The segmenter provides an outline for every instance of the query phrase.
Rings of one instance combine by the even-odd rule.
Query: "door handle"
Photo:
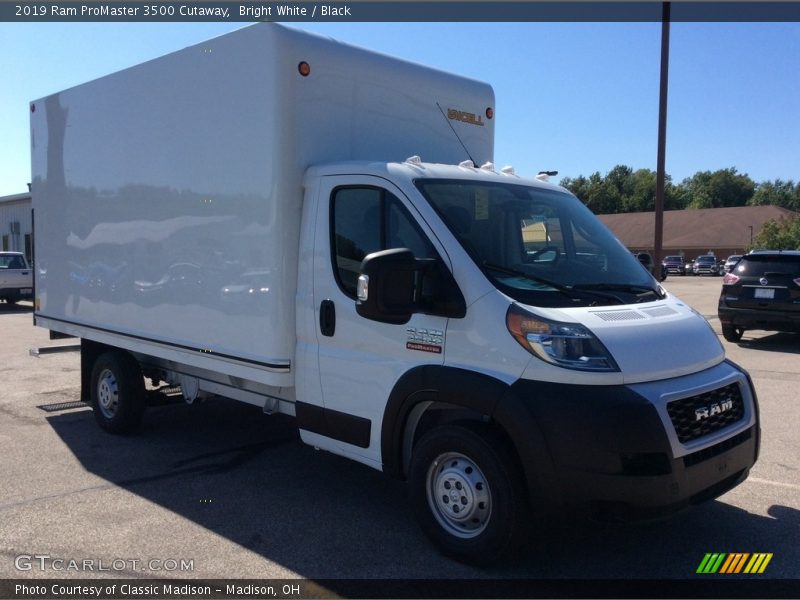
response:
[[[321,301],[319,318],[320,324],[320,330],[323,336],[332,337],[335,332],[336,319],[334,302],[329,299]]]

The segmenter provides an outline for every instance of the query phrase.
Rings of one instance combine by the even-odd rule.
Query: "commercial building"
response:
[[[734,254],[743,254],[767,221],[800,216],[795,212],[776,206],[746,206],[738,207],[665,211],[664,215],[663,246],[662,255],[681,255],[688,259],[705,254],[713,254],[721,258]],[[654,252],[654,239],[655,217],[653,212],[602,215],[598,216],[626,246],[634,251]]]

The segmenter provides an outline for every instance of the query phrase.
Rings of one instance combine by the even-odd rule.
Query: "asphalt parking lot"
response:
[[[499,579],[534,578],[691,579],[706,552],[768,552],[774,555],[762,578],[800,579],[800,397],[800,335],[748,332],[738,345],[722,341],[729,357],[750,371],[761,403],[762,441],[761,457],[745,483],[716,500],[666,520],[633,525],[587,522],[553,525],[538,537],[526,555],[486,570],[468,567],[441,557],[423,537],[407,505],[404,485],[368,468],[301,444],[289,418],[265,416],[256,408],[220,399],[194,405],[175,404],[151,409],[141,432],[133,437],[115,437],[99,430],[89,409],[52,406],[79,401],[79,356],[76,351],[30,357],[29,348],[74,343],[68,340],[51,342],[45,330],[31,326],[31,305],[0,306],[0,449],[0,578],[143,577],[240,578]],[[670,277],[663,285],[706,317],[719,336],[716,305],[721,279],[709,277]],[[50,564],[20,561],[20,555],[117,562],[111,571],[55,571]]]

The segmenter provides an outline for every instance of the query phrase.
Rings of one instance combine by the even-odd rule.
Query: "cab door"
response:
[[[397,380],[408,370],[418,365],[443,364],[447,317],[415,313],[407,324],[387,324],[363,318],[356,313],[356,285],[361,261],[367,254],[380,250],[402,247],[412,249],[416,258],[434,258],[441,261],[445,255],[432,233],[402,192],[384,178],[366,176],[322,177],[319,193],[314,249],[313,296],[317,319],[318,369],[323,406],[297,405],[298,422],[304,441],[381,469],[381,425],[388,398]]]

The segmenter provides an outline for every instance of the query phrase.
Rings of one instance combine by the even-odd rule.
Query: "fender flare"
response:
[[[384,472],[395,478],[404,479],[403,454],[403,440],[409,416],[414,408],[423,402],[444,404],[466,409],[487,418],[507,435],[519,457],[530,498],[554,504],[558,485],[554,473],[553,461],[544,437],[531,412],[527,410],[525,401],[516,394],[513,387],[491,376],[464,369],[435,365],[425,365],[411,368],[399,378],[389,397],[382,424],[381,449]]]

